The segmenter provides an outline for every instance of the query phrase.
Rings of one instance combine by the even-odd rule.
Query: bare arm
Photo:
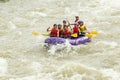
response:
[[[87,32],[87,30],[86,25],[85,27],[84,27]]]
[[[50,27],[48,27],[47,30],[47,32],[51,31]]]
[[[59,31],[58,29],[57,36],[58,38],[59,36]]]
[[[67,23],[68,21],[68,26],[70,26],[70,23],[68,19],[66,18]]]

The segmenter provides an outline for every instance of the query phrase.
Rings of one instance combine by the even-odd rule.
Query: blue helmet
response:
[[[66,20],[63,20],[63,23],[66,23]]]
[[[63,26],[60,24],[58,24],[58,26]]]
[[[80,21],[80,23],[83,23],[83,21]]]

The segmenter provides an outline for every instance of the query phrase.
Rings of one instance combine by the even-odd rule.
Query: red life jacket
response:
[[[75,22],[80,25],[81,21],[80,20],[76,20]]]
[[[63,30],[59,30],[59,36],[60,38],[63,34]]]
[[[71,36],[71,32],[69,30],[65,30],[64,33],[65,36]]]
[[[79,33],[79,29],[78,26],[77,26],[73,28],[73,33]]]
[[[57,37],[58,31],[57,29],[53,28],[52,29],[50,35],[50,36],[55,37]]]

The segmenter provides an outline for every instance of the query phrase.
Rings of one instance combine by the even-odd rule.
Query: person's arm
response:
[[[79,33],[81,33],[81,31],[80,26],[81,28],[80,24],[78,28],[79,28]]]
[[[73,34],[73,30],[74,28],[75,27],[71,28],[71,34]]]
[[[61,30],[57,30],[57,37],[59,37],[59,31]]]
[[[86,25],[84,28],[86,32],[87,30]]]
[[[81,32],[80,27],[81,26],[78,26],[79,34]]]
[[[68,21],[68,26],[70,26],[70,23],[68,19],[66,18],[67,23]]]
[[[71,25],[75,25],[74,22],[73,24],[69,24]]]
[[[47,30],[47,32],[51,31],[50,27],[48,27]]]

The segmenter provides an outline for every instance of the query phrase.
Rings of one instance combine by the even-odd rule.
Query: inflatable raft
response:
[[[81,37],[73,39],[68,39],[56,37],[50,37],[46,39],[45,38],[45,43],[54,45],[59,44],[63,44],[67,42],[67,41],[72,45],[78,45],[87,43],[91,41],[91,39],[85,36],[81,36]]]

